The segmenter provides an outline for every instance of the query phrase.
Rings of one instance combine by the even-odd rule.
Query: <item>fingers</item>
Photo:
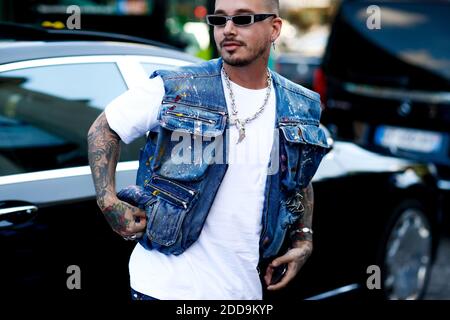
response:
[[[135,233],[142,232],[145,228],[147,223],[146,212],[136,207],[132,207],[131,213],[132,219],[128,229],[131,232]]]
[[[294,257],[288,252],[282,256],[278,257],[279,258],[274,259],[270,265],[275,268],[283,264],[287,264],[294,260]]]
[[[127,230],[129,232],[133,234],[141,233],[145,230],[147,222],[145,218],[141,218],[140,221],[137,222],[135,221],[130,224]]]
[[[139,233],[142,233],[145,229],[147,221],[145,212],[142,210],[129,204],[129,203],[118,200],[114,203],[108,207],[104,210],[104,214],[108,222],[114,231],[123,237],[131,238],[130,237]]]
[[[269,286],[272,280],[273,272],[274,272],[274,268],[269,265],[266,270],[266,273],[264,277],[265,282],[267,286]]]
[[[267,267],[265,276],[264,277],[265,282],[268,287],[269,290],[275,286],[271,284],[273,280],[275,281],[278,279],[273,279],[273,277],[277,277],[277,278],[281,275],[276,273],[275,271],[281,272],[281,270],[276,268],[282,267],[282,266],[287,264],[288,268],[286,272],[278,283],[283,283],[284,279],[285,279],[289,272],[292,272],[292,266],[288,265],[293,261],[293,257],[288,254],[286,254],[273,260],[271,264]]]
[[[147,220],[146,215],[144,211],[138,208],[134,207],[132,207],[129,213],[130,213],[129,221],[129,223],[127,226],[126,233],[135,234],[141,234],[137,236],[139,237],[142,236],[142,233],[145,229],[147,224]],[[128,211],[127,213],[126,211],[126,217],[127,215]]]
[[[293,265],[288,265],[288,268],[285,274],[281,279],[281,281],[277,283],[272,285],[268,285],[267,290],[268,290],[272,291],[281,289],[287,286],[287,285],[295,276],[297,272],[295,272],[293,267],[291,266]]]
[[[290,249],[287,253],[273,260],[271,264],[267,268],[266,273],[264,279],[266,283],[268,290],[278,290],[284,288],[296,275],[301,267],[304,263],[306,259],[305,254],[303,249],[296,248]],[[276,268],[284,264],[286,264],[288,267],[286,272],[278,283],[271,284]]]
[[[132,215],[135,217],[142,218],[146,218],[146,214],[145,211],[142,210],[136,207],[133,207],[134,210],[132,210]]]
[[[136,234],[136,238],[138,239],[142,237],[143,237],[144,233],[142,232],[140,232]]]

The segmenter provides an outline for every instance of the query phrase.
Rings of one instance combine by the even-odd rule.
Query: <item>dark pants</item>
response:
[[[159,300],[155,298],[141,293],[136,291],[131,288],[131,296],[132,300],[150,301],[151,300]]]

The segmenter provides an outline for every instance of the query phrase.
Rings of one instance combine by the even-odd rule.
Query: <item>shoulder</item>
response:
[[[272,73],[274,83],[280,87],[291,92],[292,94],[303,96],[303,97],[318,103],[320,104],[320,96],[318,93],[304,87],[291,81],[274,71],[271,71]]]
[[[285,114],[286,117],[292,117],[293,120],[298,119],[306,123],[309,123],[318,126],[321,118],[321,106],[320,95],[317,93],[293,82],[283,77],[277,73],[272,72],[274,84],[278,91],[279,102],[284,106],[289,106],[286,108],[281,108]]]
[[[195,64],[188,65],[176,68],[172,70],[157,70],[152,74],[150,78],[153,78],[159,76],[164,80],[173,80],[191,78],[195,77],[198,78],[220,76],[221,68],[222,64],[220,58],[211,60]]]

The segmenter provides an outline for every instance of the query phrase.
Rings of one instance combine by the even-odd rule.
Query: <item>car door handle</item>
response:
[[[34,213],[34,212],[38,210],[39,209],[35,206],[33,205],[29,205],[27,206],[21,206],[17,207],[0,209],[0,216],[13,213],[20,213],[25,212],[28,214]]]
[[[0,201],[0,228],[3,227],[18,226],[29,221],[35,217],[38,210],[37,206],[32,204],[20,201]]]

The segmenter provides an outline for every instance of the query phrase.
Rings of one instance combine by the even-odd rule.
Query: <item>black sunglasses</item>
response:
[[[207,15],[206,20],[209,25],[216,26],[222,26],[226,25],[227,21],[230,20],[237,26],[245,26],[250,25],[256,22],[262,21],[270,17],[276,17],[276,14],[242,14],[240,15],[231,16],[217,15]]]

